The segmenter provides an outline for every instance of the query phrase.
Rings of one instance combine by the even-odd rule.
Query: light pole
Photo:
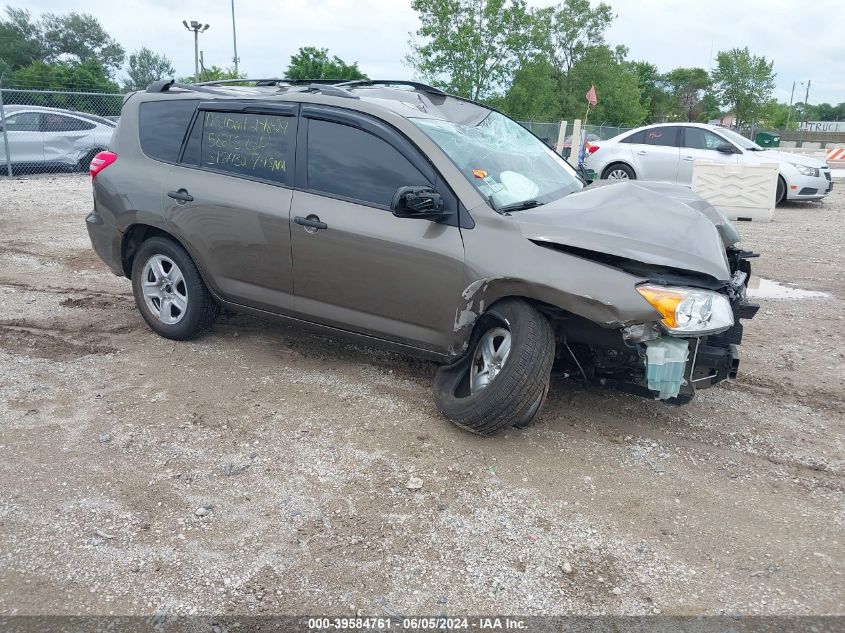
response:
[[[804,102],[803,111],[803,118],[805,125],[800,128],[799,134],[798,147],[803,147],[803,139],[804,127],[806,127],[807,120],[808,114],[808,99],[811,80],[808,79],[806,86],[805,98]]]
[[[202,23],[194,20],[189,23],[183,19],[183,24],[185,28],[194,33],[195,47],[195,82],[198,83],[200,78],[199,65],[198,35],[208,30],[209,26],[208,24],[202,25]]]
[[[235,76],[238,77],[239,75],[238,67],[239,61],[237,50],[236,24],[235,21],[235,7],[234,0],[231,0],[232,23],[234,56],[233,57]]]

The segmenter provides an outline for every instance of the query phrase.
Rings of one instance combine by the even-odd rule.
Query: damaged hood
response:
[[[536,242],[546,242],[629,259],[647,264],[670,267],[707,275],[722,282],[730,280],[730,269],[724,250],[739,239],[729,221],[717,210],[688,189],[674,185],[633,181],[615,183],[611,185],[596,184],[558,200],[533,209],[512,213],[525,237]]]

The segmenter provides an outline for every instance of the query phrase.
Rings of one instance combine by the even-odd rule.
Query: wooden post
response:
[[[558,154],[563,155],[564,150],[564,146],[566,134],[566,130],[568,122],[565,119],[560,122],[559,132],[556,146],[556,150]]]
[[[581,119],[574,119],[573,126],[572,139],[568,161],[572,166],[577,167],[578,165],[578,157],[580,145],[581,131]]]

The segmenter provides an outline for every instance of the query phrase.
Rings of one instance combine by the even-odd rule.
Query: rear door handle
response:
[[[297,216],[294,218],[294,222],[306,228],[306,230],[313,233],[319,230],[324,230],[328,228],[327,224],[321,221],[318,216],[311,214],[306,217]]]
[[[180,189],[177,191],[169,191],[167,195],[178,202],[178,203],[183,204],[186,202],[191,202],[194,200],[193,196],[188,193],[186,189]]]
[[[642,150],[635,152],[639,155],[645,155],[649,152]]]
[[[692,156],[685,156],[684,155],[683,160],[688,161],[692,161],[696,159]]]

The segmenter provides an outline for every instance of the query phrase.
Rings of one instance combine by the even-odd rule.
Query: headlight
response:
[[[819,169],[797,164],[795,166],[799,173],[806,176],[817,177],[819,176]]]
[[[728,298],[718,293],[704,290],[646,284],[638,286],[637,290],[663,317],[661,322],[670,334],[682,335],[687,334],[695,334],[699,335],[719,332],[730,328],[734,323],[733,312]]]

